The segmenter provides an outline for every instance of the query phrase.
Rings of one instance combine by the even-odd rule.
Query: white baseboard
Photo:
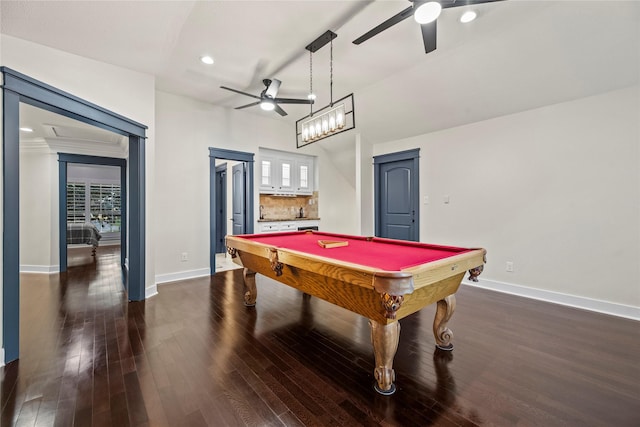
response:
[[[478,283],[465,280],[461,284],[495,291],[524,297],[572,307],[640,321],[640,307],[626,305],[588,298],[560,293],[501,282],[483,279],[479,279]]]
[[[57,273],[61,270],[59,265],[50,266],[30,265],[20,265],[20,273],[39,273],[46,274]]]
[[[159,284],[177,281],[206,276],[210,275],[210,268],[202,268],[204,269],[193,270],[174,273],[159,275],[155,276],[156,285]]]
[[[158,294],[157,288],[157,284],[154,284],[145,288],[145,299],[147,299],[154,296]]]

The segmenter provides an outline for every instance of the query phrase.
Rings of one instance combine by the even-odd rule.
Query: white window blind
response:
[[[72,223],[91,223],[97,227],[104,239],[119,239],[121,228],[121,188],[119,184],[107,184],[80,182],[67,182],[67,222]]]
[[[83,223],[87,221],[86,208],[86,188],[85,183],[67,182],[67,222],[72,223]]]
[[[119,232],[121,225],[121,189],[119,184],[96,184],[92,183],[90,186],[90,213],[91,221],[98,227],[101,232]]]

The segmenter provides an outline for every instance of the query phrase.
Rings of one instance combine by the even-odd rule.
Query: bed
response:
[[[97,247],[98,247],[101,236],[97,228],[92,223],[67,223],[67,244],[86,244],[92,246],[92,256],[95,256]]]

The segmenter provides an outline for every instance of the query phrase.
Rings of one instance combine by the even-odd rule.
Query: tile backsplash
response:
[[[266,194],[260,194],[260,211],[261,219],[267,220],[272,219],[276,220],[291,219],[299,217],[300,210],[301,206],[303,210],[303,217],[308,218],[318,218],[318,193],[316,190],[312,195],[282,196],[277,196]]]

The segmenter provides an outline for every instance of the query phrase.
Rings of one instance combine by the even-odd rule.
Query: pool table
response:
[[[398,345],[400,329],[399,320],[433,303],[437,303],[433,329],[437,348],[452,350],[452,333],[447,324],[455,308],[455,294],[467,270],[470,274],[470,279],[476,281],[484,266],[486,253],[483,248],[470,249],[372,237],[355,236],[306,230],[276,233],[226,236],[226,246],[235,263],[244,267],[244,305],[255,306],[257,296],[255,274],[258,273],[359,314],[369,319],[375,359],[374,387],[380,394],[389,395],[395,392],[393,361]]]

